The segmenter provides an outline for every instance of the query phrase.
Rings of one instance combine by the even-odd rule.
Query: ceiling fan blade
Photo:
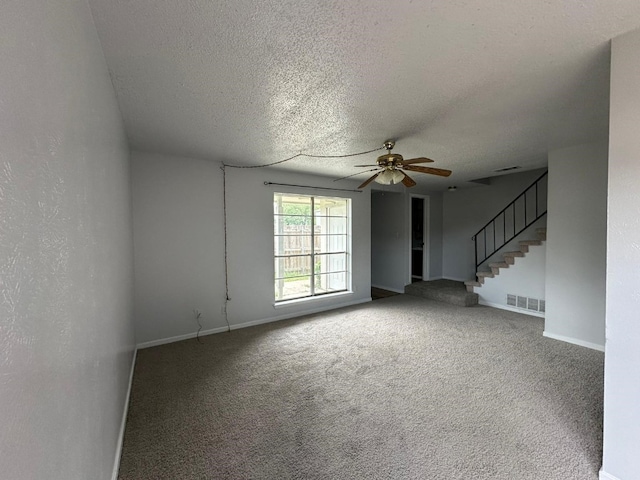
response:
[[[345,179],[371,171],[377,170],[379,168],[373,168],[373,169],[362,171],[346,176],[338,178],[333,180],[334,182]]]
[[[450,176],[452,172],[450,170],[428,167],[408,165],[401,167],[406,170],[435,175],[446,177]]]
[[[356,188],[361,189],[365,187],[375,179],[381,172],[378,172],[372,176],[364,182],[358,187]]]
[[[415,186],[416,184],[417,183],[406,174],[407,173],[402,172],[404,175],[402,182],[404,186],[409,188]]]
[[[379,165],[369,164],[367,165],[356,165],[353,167],[376,167]]]
[[[424,157],[417,157],[419,158],[415,158],[403,160],[399,163],[402,165],[406,165],[418,163],[430,163],[434,162],[434,160]]]

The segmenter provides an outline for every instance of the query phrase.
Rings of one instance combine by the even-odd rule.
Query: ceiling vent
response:
[[[521,166],[511,166],[509,167],[502,168],[500,169],[494,170],[494,172],[500,173],[514,170],[522,168]]]

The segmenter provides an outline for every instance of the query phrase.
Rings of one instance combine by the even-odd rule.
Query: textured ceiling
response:
[[[438,188],[492,175],[495,169],[516,165],[530,168],[545,165],[547,150],[607,137],[608,113],[609,39],[640,26],[640,4],[637,0],[543,1],[517,0],[451,1],[325,1],[89,0],[116,90],[132,149],[244,164],[270,163],[301,152],[317,154],[341,154],[373,149],[389,138],[399,140],[395,150],[406,157],[427,156],[436,160],[431,166],[454,170],[449,180],[420,174],[413,176],[423,187]],[[374,162],[376,153],[362,157],[334,160],[298,158],[281,167],[338,177],[355,172],[354,164]]]

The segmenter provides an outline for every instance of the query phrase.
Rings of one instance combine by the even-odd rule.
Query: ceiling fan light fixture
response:
[[[394,179],[394,175],[392,171],[387,169],[386,169],[375,178],[375,181],[380,184],[387,185],[388,185],[392,184]]]
[[[393,170],[392,173],[392,183],[397,184],[401,182],[404,178],[404,174],[401,171],[397,170]]]

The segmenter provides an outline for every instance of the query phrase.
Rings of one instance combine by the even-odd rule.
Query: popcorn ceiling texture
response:
[[[427,156],[436,160],[435,166],[454,170],[450,180],[416,174],[419,184],[443,188],[466,180],[488,176],[494,169],[518,164],[527,167],[545,166],[547,150],[608,138],[609,39],[640,25],[640,4],[637,0],[573,2],[483,1],[313,1],[309,0],[212,2],[208,0],[161,2],[154,0],[90,0],[132,147],[137,150],[245,164],[269,163],[299,153],[349,153],[375,148],[388,138],[400,138],[396,151],[406,156]],[[369,163],[360,158],[335,160],[299,159],[281,166],[339,177],[353,172],[353,164]]]
[[[8,479],[111,479],[134,345],[132,318],[132,244],[128,149],[116,100],[89,9],[85,1],[67,0],[46,1],[24,0],[3,2],[0,29],[0,272],[0,477]]]

